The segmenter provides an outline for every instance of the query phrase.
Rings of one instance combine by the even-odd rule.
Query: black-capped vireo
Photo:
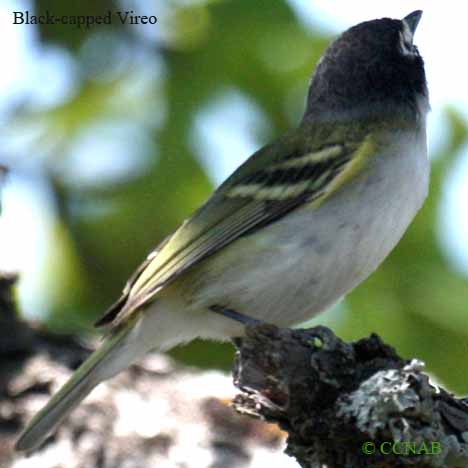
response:
[[[244,326],[228,316],[243,315],[284,327],[299,323],[326,309],[370,275],[394,248],[421,206],[428,192],[429,164],[427,159],[425,122],[429,106],[423,61],[413,43],[413,37],[422,13],[417,10],[401,20],[385,18],[362,23],[347,30],[330,45],[316,67],[309,89],[305,113],[299,127],[257,151],[222,184],[198,211],[152,252],[127,283],[121,297],[97,324],[110,329],[102,346],[89,357],[62,388],[35,417],[20,437],[16,448],[20,450],[32,450],[100,382],[113,376],[152,349],[163,350],[199,337],[223,340],[243,334]]]

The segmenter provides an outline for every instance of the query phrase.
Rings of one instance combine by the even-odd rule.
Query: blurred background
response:
[[[383,16],[402,17],[419,7],[425,10],[415,40],[426,62],[432,105],[428,131],[432,173],[430,197],[404,238],[379,271],[347,297],[343,303],[313,321],[331,326],[344,339],[355,339],[376,331],[404,356],[421,358],[436,378],[455,392],[468,393],[468,109],[465,15],[442,2],[395,0],[391,2],[303,0],[113,0],[69,2],[58,0],[3,0],[0,5],[2,70],[0,77],[0,163],[11,168],[3,187],[0,226],[0,269],[21,273],[18,295],[23,316],[56,332],[92,333],[92,322],[117,298],[127,278],[155,245],[206,199],[210,192],[255,150],[297,124],[301,117],[310,74],[328,42],[340,32],[358,22]],[[157,17],[156,25],[117,24],[88,27],[13,24],[13,12],[29,10],[30,14],[97,15],[119,11]],[[179,360],[202,367],[229,367],[234,353],[229,345],[196,342],[172,352]]]

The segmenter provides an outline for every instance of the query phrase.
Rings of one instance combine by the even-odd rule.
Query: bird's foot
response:
[[[226,317],[239,322],[247,326],[247,325],[251,326],[258,325],[262,322],[256,319],[238,312],[219,305],[214,305],[208,308],[214,312],[222,315]]]

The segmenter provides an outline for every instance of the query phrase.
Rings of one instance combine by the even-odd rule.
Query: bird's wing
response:
[[[326,138],[326,145],[313,148],[313,139],[299,141],[293,135],[284,137],[273,144],[259,150],[216,190],[207,202],[170,237],[150,255],[128,282],[121,297],[96,325],[117,326],[135,311],[150,304],[157,294],[163,287],[193,266],[243,235],[248,234],[276,220],[307,202],[312,201],[318,205],[339,189],[342,184],[357,173],[372,152],[373,140],[364,133],[359,140],[345,145],[334,142],[332,137]]]

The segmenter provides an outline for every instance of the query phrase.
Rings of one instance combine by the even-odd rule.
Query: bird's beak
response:
[[[415,32],[421,18],[422,14],[422,10],[417,10],[404,17],[402,21],[404,21],[407,25],[413,36]]]

